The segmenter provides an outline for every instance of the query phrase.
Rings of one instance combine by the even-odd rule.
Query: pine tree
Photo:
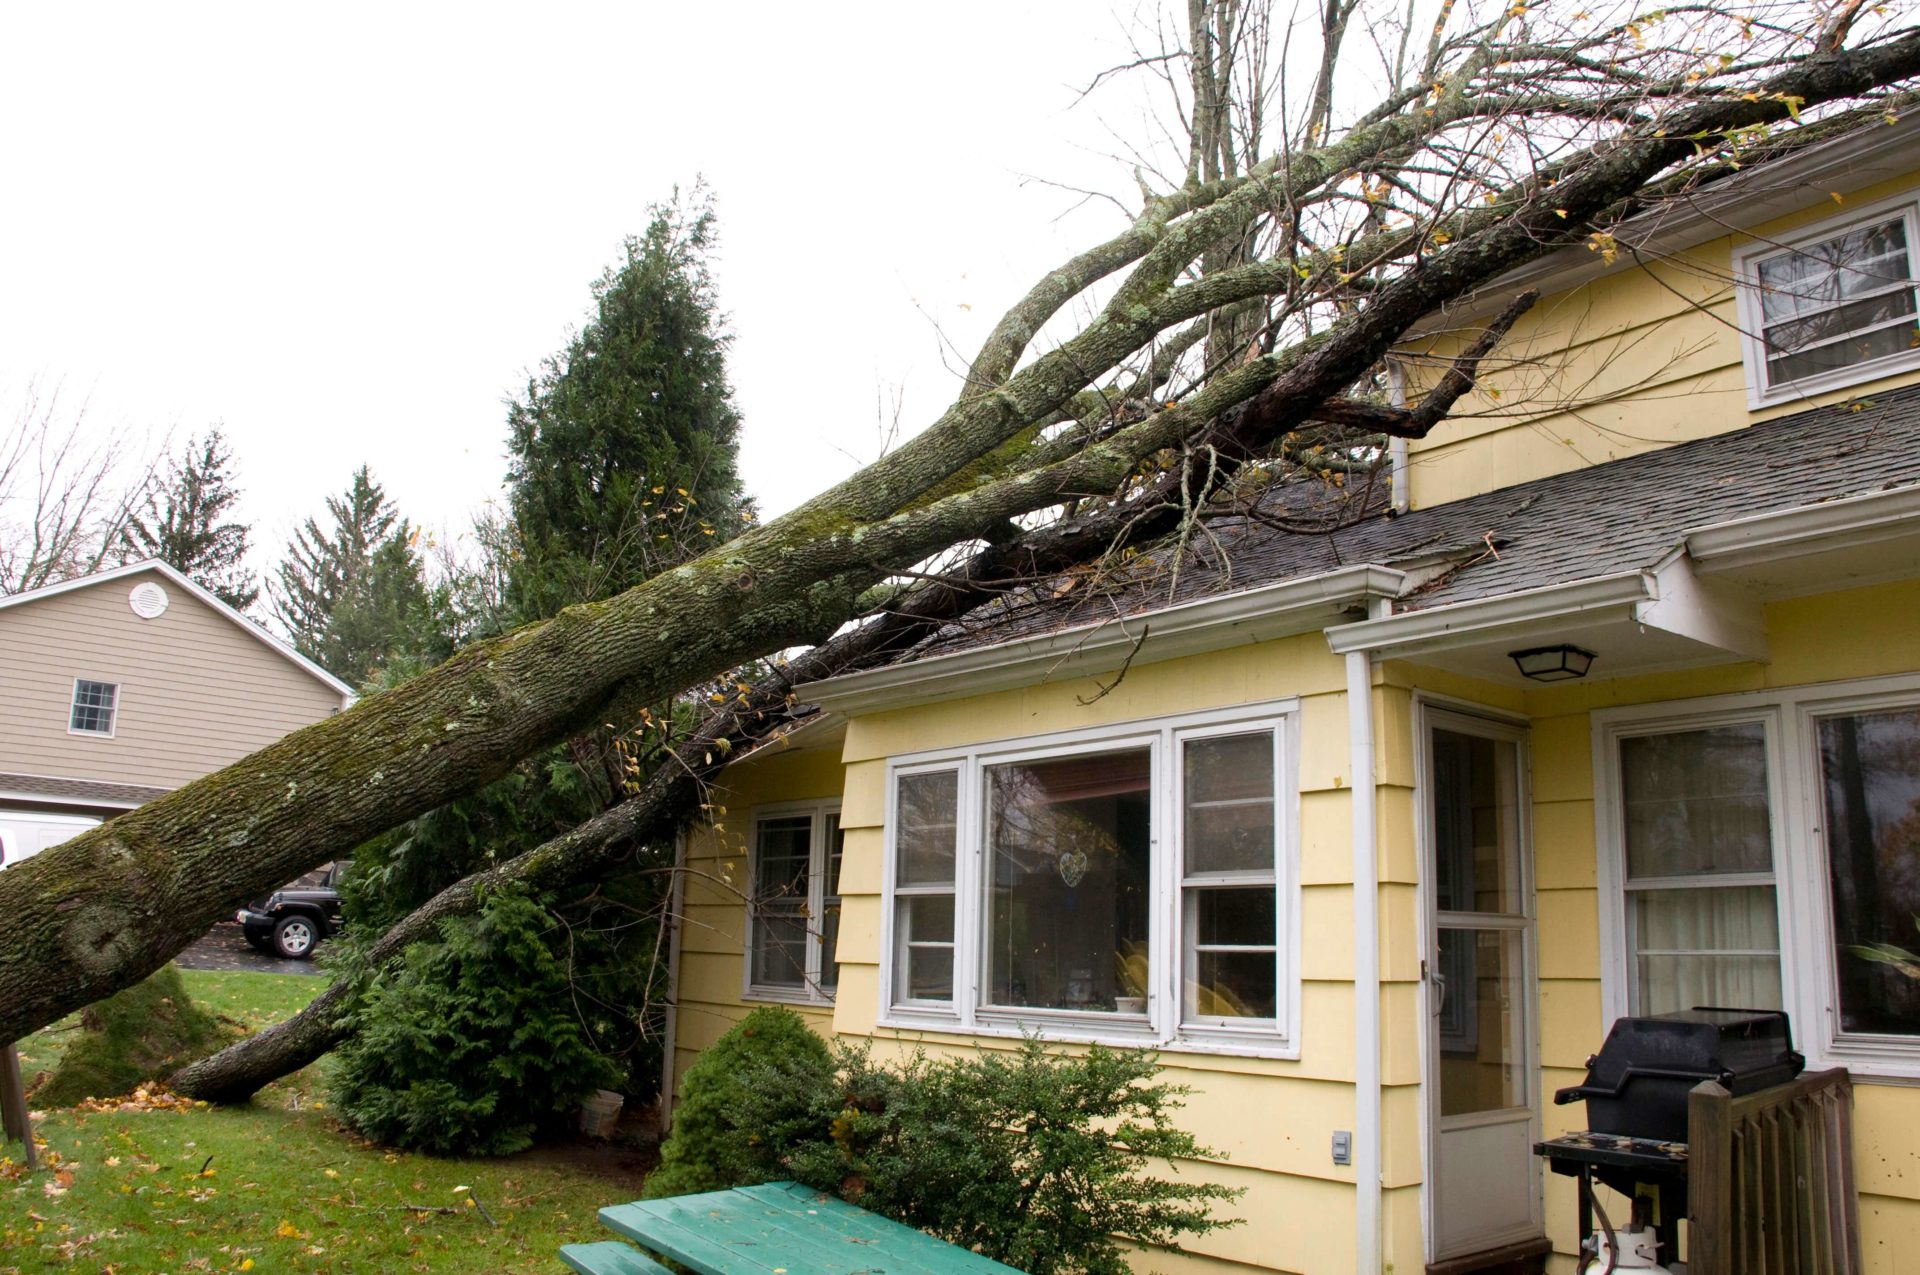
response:
[[[253,571],[245,565],[250,528],[241,522],[223,521],[240,499],[230,470],[231,454],[217,426],[200,439],[190,439],[179,458],[169,459],[164,478],[150,489],[141,508],[130,517],[120,539],[125,560],[160,559],[194,580],[236,610],[246,610],[258,598],[259,588]]]
[[[423,567],[416,547],[417,531],[401,517],[365,464],[355,472],[345,494],[326,499],[330,528],[310,517],[296,533],[269,589],[275,611],[297,650],[352,685],[362,685],[396,655],[425,658],[437,642]]]
[[[714,216],[705,186],[696,186],[690,198],[654,206],[645,235],[625,241],[623,262],[595,282],[595,316],[560,353],[550,358],[509,411],[511,512],[518,552],[509,569],[510,595],[522,619],[544,618],[575,602],[610,596],[733,535],[753,516],[735,466],[740,418],[732,405],[724,360],[729,343],[706,259],[715,244]]]

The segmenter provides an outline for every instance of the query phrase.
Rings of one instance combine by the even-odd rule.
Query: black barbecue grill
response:
[[[1634,1200],[1637,1215],[1645,1208],[1668,1258],[1677,1253],[1677,1226],[1687,1207],[1688,1093],[1699,1084],[1715,1080],[1736,1097],[1795,1079],[1804,1068],[1804,1058],[1792,1049],[1790,1022],[1783,1012],[1705,1007],[1662,1015],[1621,1018],[1615,1022],[1600,1052],[1589,1059],[1586,1083],[1556,1091],[1556,1105],[1586,1101],[1589,1130],[1537,1144],[1535,1149],[1556,1173],[1579,1178],[1580,1231],[1583,1242],[1592,1234],[1592,1181],[1597,1180]]]

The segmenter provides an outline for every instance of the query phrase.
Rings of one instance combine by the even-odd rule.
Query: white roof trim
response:
[[[794,689],[801,700],[839,713],[856,714],[965,697],[1040,683],[1057,676],[1082,676],[1110,670],[1126,663],[1146,663],[1314,630],[1375,598],[1399,597],[1409,585],[1409,573],[1375,565],[1362,565],[1199,600],[1148,613],[1045,633],[996,645],[940,655],[800,685]]]
[[[145,803],[108,799],[99,799],[75,796],[39,794],[0,789],[0,803],[10,802],[28,804],[74,806],[131,810]]]
[[[345,708],[358,696],[351,687],[236,610],[168,564],[158,559],[147,559],[112,569],[0,598],[0,610],[149,572],[157,572],[171,583],[183,589],[282,657],[293,663],[340,695]]]
[[[1840,548],[1854,548],[1913,534],[1920,519],[1920,485],[1911,485],[1705,525],[1687,532],[1686,545],[1692,558],[1708,571],[1735,570],[1761,562],[1779,561]]]
[[[1507,633],[1537,626],[1542,622],[1605,609],[1617,609],[1629,614],[1636,605],[1657,600],[1659,594],[1653,572],[1635,571],[1542,587],[1330,627],[1326,635],[1333,653],[1374,652],[1401,656],[1494,640]]]

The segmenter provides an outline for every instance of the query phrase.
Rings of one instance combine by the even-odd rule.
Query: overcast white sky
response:
[[[1041,271],[1118,224],[1110,207],[1057,220],[1074,198],[1020,179],[1033,173],[1125,191],[1126,171],[1106,156],[1109,127],[1140,128],[1123,95],[1073,109],[1074,89],[1124,57],[1129,0],[701,4],[633,3],[518,5],[11,5],[0,11],[0,114],[7,192],[0,204],[0,423],[10,425],[31,383],[86,411],[91,429],[190,433],[221,422],[232,440],[261,562],[365,460],[415,521],[457,529],[501,484],[504,400],[587,313],[590,283],[646,221],[646,205],[703,173],[716,191],[723,238],[716,273],[737,340],[729,364],[746,425],[742,467],[767,513],[784,510],[877,453],[882,387],[904,386],[908,432],[923,426],[951,392],[936,322],[969,354],[988,323]]]

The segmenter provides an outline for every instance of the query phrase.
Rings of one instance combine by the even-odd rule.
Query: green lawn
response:
[[[250,1105],[237,1109],[52,1111],[37,1126],[51,1167],[27,1177],[15,1143],[0,1166],[0,1275],[69,1270],[123,1275],[223,1271],[453,1272],[562,1271],[555,1252],[566,1241],[602,1238],[595,1209],[631,1194],[607,1180],[541,1159],[441,1160],[372,1148],[341,1129],[326,1108],[321,1063],[262,1091]],[[191,995],[255,1029],[293,1013],[325,984],[305,976],[184,971]],[[57,1026],[21,1043],[27,1076],[52,1067],[70,1034]],[[448,1213],[411,1211],[408,1204],[455,1210]]]

